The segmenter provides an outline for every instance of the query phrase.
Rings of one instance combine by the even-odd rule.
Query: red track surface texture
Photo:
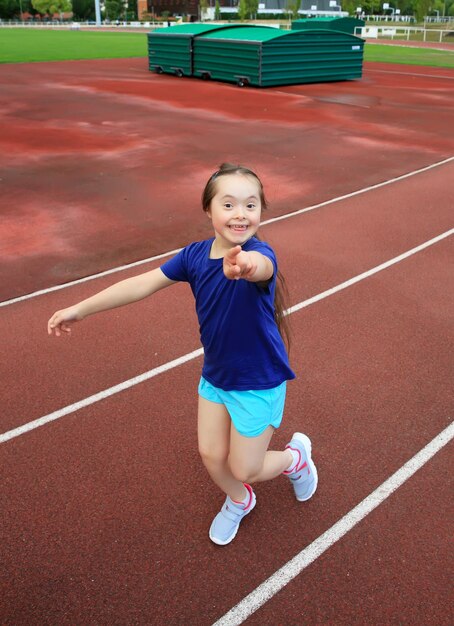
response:
[[[236,86],[154,75],[147,71],[144,59],[9,65],[0,66],[0,109],[3,129],[0,138],[0,158],[2,193],[0,301],[178,247],[209,233],[209,223],[198,214],[200,190],[209,175],[222,160],[245,162],[259,170],[268,186],[272,216],[352,191],[451,156],[454,151],[452,128],[453,71],[393,65],[368,64],[362,81],[240,91]]]
[[[206,531],[224,498],[210,482],[197,454],[195,416],[200,357],[132,387],[1,443],[0,624],[211,625],[288,561],[334,525],[449,425],[453,416],[452,372],[452,236],[447,236],[403,260],[292,314],[293,340],[291,360],[298,377],[289,387],[285,419],[272,445],[280,449],[295,430],[304,430],[312,439],[320,477],[319,489],[311,502],[297,503],[285,478],[257,485],[258,505],[228,548],[211,545]],[[378,183],[452,157],[454,141],[449,95],[453,73],[425,69],[367,66],[364,81],[259,91],[146,74],[142,59],[112,62],[60,63],[0,68],[2,116],[8,127],[0,137],[5,206],[0,227],[3,242],[1,287],[3,300],[174,248],[210,233],[197,201],[205,178],[222,159],[244,162],[260,170],[272,201],[269,218]],[[334,624],[451,624],[449,552],[452,442],[246,621],[259,625]],[[112,311],[84,321],[69,339],[47,338],[44,325],[52,312],[134,272],[137,268],[1,307],[0,341],[3,348],[1,433],[6,433],[199,348],[198,332],[190,290],[182,284],[126,309]],[[276,249],[290,289],[290,304],[300,303],[452,230],[453,159],[418,174],[262,227],[261,233]]]

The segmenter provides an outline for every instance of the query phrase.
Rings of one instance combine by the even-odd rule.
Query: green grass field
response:
[[[134,57],[147,56],[147,40],[145,32],[133,33],[109,32],[93,32],[62,30],[14,29],[0,28],[0,63],[51,61]]]
[[[416,48],[400,46],[395,46],[375,44],[366,44],[365,51],[364,60],[376,62],[395,63],[441,67],[454,68],[454,50],[439,50],[427,48]]]
[[[147,57],[147,40],[146,33],[96,32],[61,30],[16,29],[0,28],[0,63],[52,61],[108,58]],[[365,61],[371,61],[432,66],[454,68],[454,51],[403,47],[375,44],[365,45]]]

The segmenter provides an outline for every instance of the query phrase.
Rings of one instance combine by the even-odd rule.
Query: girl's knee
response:
[[[260,473],[263,464],[252,464],[247,462],[236,460],[229,458],[229,463],[232,474],[236,479],[244,483],[254,482],[254,480]]]
[[[223,449],[222,447],[218,447],[206,446],[202,444],[199,444],[199,453],[205,466],[224,465],[227,461],[228,455],[228,451]]]

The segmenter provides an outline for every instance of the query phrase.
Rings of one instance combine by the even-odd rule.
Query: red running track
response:
[[[201,362],[196,359],[129,389],[4,443],[0,452],[6,472],[1,491],[2,512],[2,624],[212,624],[287,561],[321,535],[435,437],[453,420],[452,371],[452,240],[451,236],[348,288],[292,314],[294,335],[291,359],[299,378],[289,386],[285,423],[275,436],[274,447],[281,448],[295,429],[304,429],[313,440],[321,487],[310,503],[296,503],[284,478],[257,486],[258,504],[231,546],[222,549],[209,543],[207,529],[222,500],[198,460],[195,428],[196,388]],[[451,624],[448,591],[448,529],[451,443],[402,487],[248,620],[257,624]],[[10,358],[3,374],[6,409],[0,419],[4,432],[199,347],[190,291],[184,286],[173,287],[144,302],[85,321],[68,341],[46,338],[45,323],[54,308],[79,299],[112,280],[102,279],[5,307],[1,339]],[[445,183],[453,178],[454,163],[449,163],[369,192],[263,227],[263,235],[275,246],[291,290],[291,304],[299,303],[452,229],[452,202]]]
[[[118,60],[0,65],[0,161],[2,193],[0,197],[0,300],[5,300],[173,249],[209,234],[209,223],[197,214],[200,192],[209,175],[222,160],[244,162],[259,171],[269,192],[271,217],[362,188],[445,159],[454,153],[452,98],[453,70],[366,63],[362,81],[242,90],[233,85],[154,75],[147,70],[146,59]]]

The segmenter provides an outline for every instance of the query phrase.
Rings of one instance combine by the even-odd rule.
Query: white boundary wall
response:
[[[448,35],[454,35],[454,30],[450,29],[430,29],[391,25],[389,26],[375,26],[355,27],[355,35],[368,39],[375,39],[384,38],[410,40],[412,36],[423,34],[422,41],[435,41],[442,42],[444,37]]]

